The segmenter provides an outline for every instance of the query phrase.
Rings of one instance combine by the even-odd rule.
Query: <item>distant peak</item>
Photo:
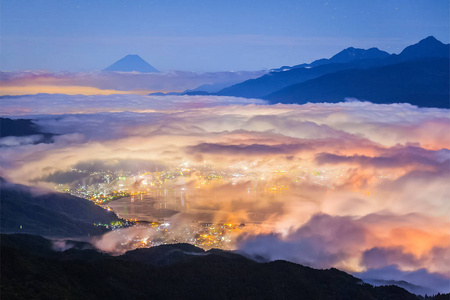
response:
[[[433,36],[428,36],[428,37],[422,40],[423,41],[436,41],[440,42]]]
[[[428,57],[449,57],[449,45],[444,44],[433,36],[429,36],[424,39],[413,45],[407,47],[399,54],[402,59],[414,59]]]
[[[135,54],[129,54],[125,56],[120,60],[127,59],[136,59],[143,60],[139,55]]]
[[[349,47],[334,55],[330,60],[331,62],[338,63],[347,63],[355,60],[368,59],[373,59],[384,58],[390,55],[389,54],[376,48],[372,48],[368,50],[363,49],[359,48]]]
[[[364,49],[360,49],[352,47],[349,47],[339,52],[340,53],[354,53],[355,51],[359,51]]]
[[[428,36],[428,37],[418,42],[420,43],[417,44],[444,44],[438,40],[433,36]]]
[[[108,71],[129,72],[153,73],[159,73],[159,71],[152,66],[137,54],[129,54],[127,55],[108,67],[103,70]]]

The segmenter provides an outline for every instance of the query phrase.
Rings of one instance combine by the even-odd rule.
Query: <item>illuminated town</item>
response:
[[[135,235],[123,235],[124,240],[121,244],[124,250],[170,243],[189,243],[207,249],[213,248],[232,249],[235,243],[234,238],[245,232],[265,232],[272,225],[266,222],[262,223],[266,216],[258,216],[258,212],[240,218],[238,214],[232,213],[219,214],[220,208],[214,206],[214,199],[218,197],[222,200],[249,199],[259,202],[269,198],[271,202],[283,201],[283,197],[288,196],[291,189],[299,189],[298,185],[304,182],[322,187],[331,192],[339,183],[341,178],[348,177],[342,168],[315,168],[298,165],[294,166],[275,164],[265,164],[263,168],[258,166],[258,162],[250,164],[241,163],[226,169],[216,169],[207,163],[199,164],[185,162],[179,165],[170,167],[162,171],[140,171],[136,173],[121,171],[110,171],[90,172],[86,170],[73,168],[68,172],[84,174],[87,176],[68,184],[59,184],[55,186],[57,190],[90,200],[108,210],[113,211],[125,221],[114,224],[95,224],[114,230],[132,226],[146,233]],[[370,198],[370,191],[361,189],[355,184],[354,191]],[[183,213],[183,222],[177,222],[173,216],[179,213]],[[381,180],[392,177],[392,174],[379,174],[377,178]],[[216,188],[224,185],[228,187],[225,194]],[[188,215],[190,222],[184,221]],[[120,229],[115,234],[121,235]]]

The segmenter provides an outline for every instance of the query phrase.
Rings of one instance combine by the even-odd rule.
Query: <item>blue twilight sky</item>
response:
[[[1,0],[1,36],[0,69],[10,71],[43,69],[54,71],[85,71],[102,69],[128,54],[138,54],[159,70],[221,71],[236,70],[257,70],[309,62],[319,58],[328,57],[349,46],[368,48],[374,46],[391,53],[398,53],[406,46],[431,35],[445,43],[449,43],[449,0],[443,0],[224,0],[220,1],[196,0],[183,1],[175,0],[134,1],[92,0]]]

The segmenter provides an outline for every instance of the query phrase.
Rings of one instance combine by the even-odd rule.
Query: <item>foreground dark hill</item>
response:
[[[67,194],[37,191],[26,186],[9,183],[2,179],[0,183],[1,205],[0,217],[1,219],[0,227],[2,233],[21,233],[19,232],[56,237],[70,237],[100,234],[106,231],[105,226],[95,226],[94,224],[108,224],[119,220],[115,214],[107,211],[91,202],[87,200],[72,196]]]
[[[90,250],[71,249],[63,252],[56,252],[51,249],[51,242],[40,237],[27,235],[1,235],[1,291],[2,299],[198,299],[382,299],[424,299],[396,286],[375,287],[361,282],[361,280],[336,269],[318,270],[283,261],[276,261],[268,263],[258,263],[236,254],[218,250],[205,251],[186,244],[170,245],[138,250],[118,257],[113,257]],[[162,256],[167,263],[159,263]]]
[[[113,64],[103,70],[106,71],[129,72],[152,73],[159,73],[159,71],[152,66],[139,56],[137,55],[127,55]]]
[[[289,86],[265,97],[272,103],[295,103],[302,104],[308,102],[339,102],[347,98],[356,98],[360,100],[366,100],[376,103],[400,103],[404,102],[423,107],[450,108],[450,82],[449,59],[445,58],[433,58],[412,61],[365,70],[353,69],[330,74],[308,81]]]

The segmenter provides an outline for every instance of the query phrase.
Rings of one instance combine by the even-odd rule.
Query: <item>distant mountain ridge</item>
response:
[[[104,71],[127,72],[153,73],[159,73],[159,71],[143,59],[138,55],[127,55],[103,70]]]
[[[390,54],[384,51],[382,51],[377,48],[371,48],[366,50],[357,48],[350,47],[346,49],[333,56],[329,61],[335,63],[348,63],[356,60],[373,59],[382,59],[390,56]]]
[[[448,83],[450,79],[449,65],[445,60],[450,58],[450,44],[445,44],[430,36],[413,45],[407,47],[399,54],[389,54],[376,48],[371,48],[367,50],[350,47],[340,52],[329,59],[321,59],[308,64],[303,64],[290,67],[282,67],[256,79],[248,80],[223,89],[215,94],[217,95],[268,99],[272,103],[278,103],[335,102],[344,101],[345,98],[358,97],[379,103],[386,103],[405,102],[420,106],[450,108]],[[395,91],[391,96],[383,95],[383,99],[375,99],[376,95],[385,94]],[[423,61],[427,59],[434,62],[429,66],[424,66]],[[384,78],[393,78],[392,82],[387,82]],[[439,65],[435,59],[442,59]],[[363,73],[366,77],[357,77]],[[405,67],[404,63],[408,63],[409,67]],[[367,91],[377,91],[371,94]],[[360,86],[355,87],[357,81]],[[372,78],[370,74],[377,76]],[[363,86],[367,92],[362,90]]]
[[[291,67],[286,66],[279,69],[275,69],[272,71],[286,71],[287,69],[302,68],[307,68],[316,67],[322,65],[334,63],[341,63],[339,64],[349,63],[361,60],[367,60],[382,59],[386,58],[390,56],[390,54],[375,47],[366,50],[364,49],[349,47],[336,54],[329,59],[320,59],[313,62],[309,64],[302,64]]]

